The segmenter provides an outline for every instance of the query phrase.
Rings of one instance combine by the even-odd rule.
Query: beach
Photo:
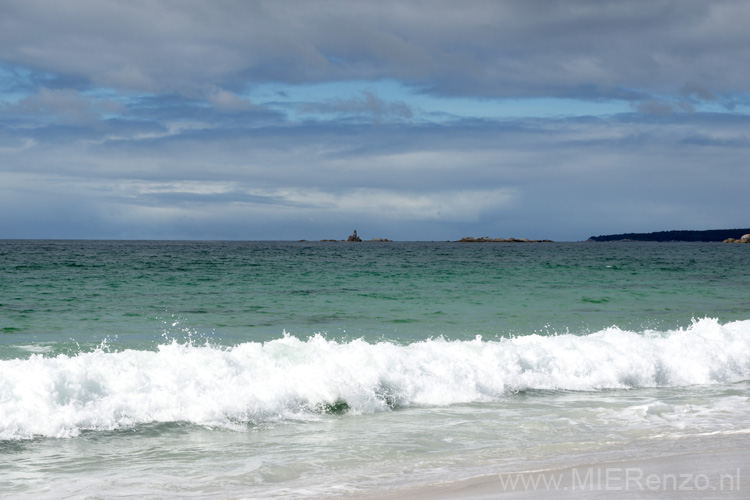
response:
[[[701,450],[703,442],[693,443],[694,451],[672,455],[631,460],[589,463],[581,463],[571,467],[528,471],[507,471],[457,482],[402,490],[362,497],[382,500],[401,498],[451,500],[483,500],[495,498],[524,499],[543,499],[548,498],[575,499],[620,498],[624,499],[647,498],[710,498],[733,499],[745,498],[750,482],[743,474],[744,466],[750,458],[750,451],[733,440],[726,440],[727,449],[709,451]]]

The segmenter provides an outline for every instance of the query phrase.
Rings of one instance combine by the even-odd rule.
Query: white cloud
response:
[[[126,203],[143,204],[143,195],[171,196],[197,195],[190,198],[194,203],[204,198],[201,210],[205,210],[205,205],[226,206],[230,204],[266,207],[300,214],[311,211],[322,213],[346,213],[360,216],[375,214],[385,220],[440,220],[454,222],[478,220],[483,214],[506,209],[514,204],[519,197],[515,189],[507,188],[468,190],[449,190],[423,192],[411,190],[395,190],[360,188],[340,192],[286,187],[270,188],[255,188],[236,182],[191,181],[167,182],[121,181],[115,182],[109,189]],[[104,187],[91,186],[99,191]]]
[[[338,199],[338,209],[358,213],[379,214],[386,219],[427,220],[436,220],[452,222],[475,222],[488,213],[506,209],[516,200],[517,196],[513,189],[475,190],[445,191],[425,193],[413,192],[393,192],[364,189],[345,194]]]
[[[439,220],[453,222],[477,221],[482,215],[492,211],[505,209],[515,201],[517,196],[514,190],[505,188],[486,190],[444,190],[435,192],[403,191],[361,188],[341,193],[332,193],[295,189],[256,192],[256,194],[282,199],[292,206],[298,205],[320,211],[336,213],[347,213],[362,216],[366,214],[379,217],[385,220],[408,220],[412,221]]]

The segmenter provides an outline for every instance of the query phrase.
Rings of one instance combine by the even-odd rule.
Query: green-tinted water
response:
[[[532,333],[588,333],[613,325],[637,331],[687,326],[694,317],[712,316],[725,320],[747,319],[750,308],[750,253],[746,246],[714,244],[567,243],[543,244],[191,242],[4,241],[0,243],[0,342],[3,358],[16,356],[13,344],[43,343],[65,351],[76,343],[89,348],[107,339],[111,346],[152,348],[165,337],[207,336],[217,344],[270,340],[286,331],[302,339],[319,332],[333,338],[391,339],[403,343],[441,335],[451,339],[491,338]]]

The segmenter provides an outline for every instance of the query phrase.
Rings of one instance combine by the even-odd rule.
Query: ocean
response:
[[[691,469],[693,491],[741,499],[750,474],[731,458],[750,447],[750,246],[713,243],[653,243],[249,242],[1,240],[0,245],[0,498],[84,499],[400,498],[477,478],[584,467],[571,484],[593,478],[591,464],[642,463],[716,452],[728,457],[714,475]],[[617,476],[624,486],[636,486],[636,476]]]

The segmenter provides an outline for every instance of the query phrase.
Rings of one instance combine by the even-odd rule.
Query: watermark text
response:
[[[741,471],[738,467],[735,471],[720,474],[682,473],[650,473],[640,467],[588,467],[586,468],[573,468],[563,472],[511,473],[499,475],[500,487],[506,491],[523,491],[536,490],[557,491],[561,490],[586,491],[741,491]]]

